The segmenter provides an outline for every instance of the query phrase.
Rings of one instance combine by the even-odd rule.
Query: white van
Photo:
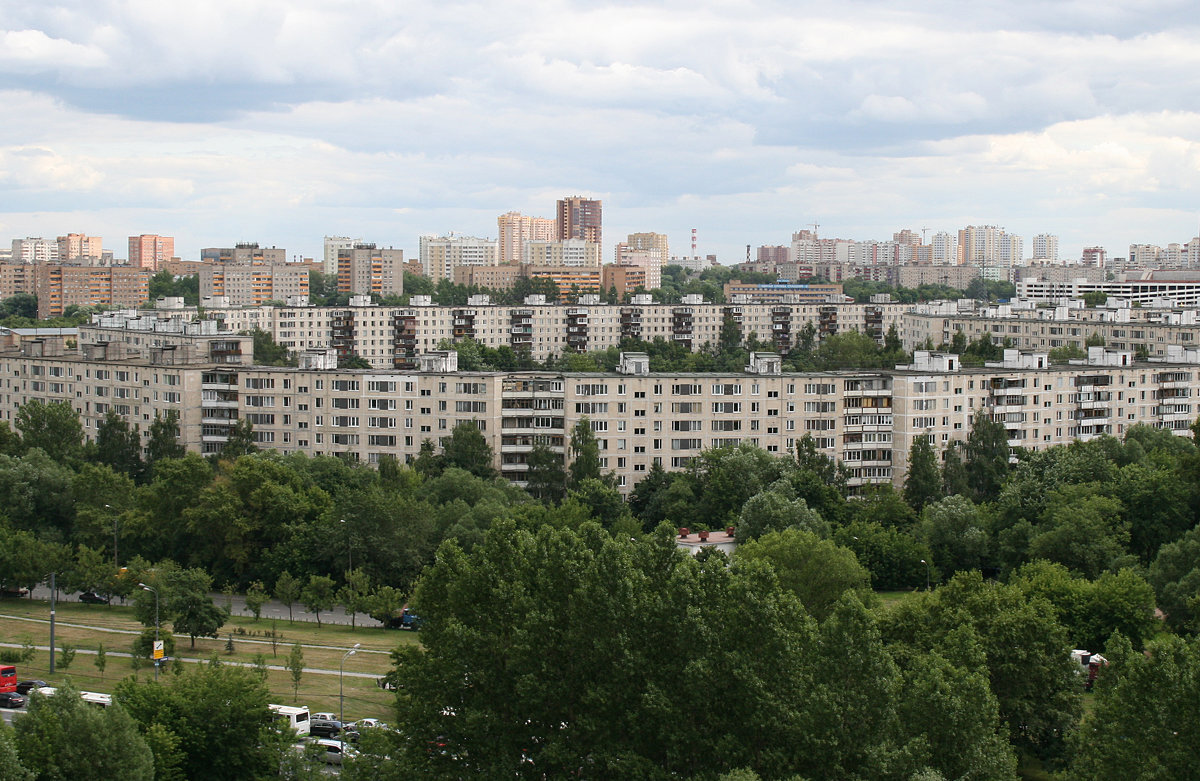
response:
[[[269,708],[278,720],[286,720],[291,729],[298,735],[310,735],[310,718],[309,709],[305,706],[290,706],[274,704],[269,704]]]

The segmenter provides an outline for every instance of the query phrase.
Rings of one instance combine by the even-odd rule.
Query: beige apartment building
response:
[[[435,283],[443,279],[454,279],[456,268],[474,266],[485,267],[498,265],[498,242],[494,240],[474,237],[454,236],[437,237],[426,235],[419,238],[419,256],[423,275]]]
[[[208,324],[150,318],[122,321],[114,316],[80,329],[80,349],[67,353],[57,343],[32,341],[0,352],[0,418],[12,422],[20,405],[31,399],[68,402],[79,411],[89,438],[110,409],[146,431],[155,414],[175,409],[181,417],[181,442],[197,453],[219,453],[237,420],[248,419],[261,446],[282,451],[338,456],[371,464],[388,455],[409,462],[427,438],[436,444],[464,420],[476,425],[488,440],[502,476],[519,484],[525,480],[528,453],[538,442],[563,452],[575,424],[586,417],[598,437],[603,468],[615,471],[621,489],[628,492],[655,462],[669,470],[682,469],[704,449],[750,443],[782,456],[808,434],[823,453],[846,464],[853,488],[882,483],[902,485],[909,452],[916,437],[930,437],[939,450],[968,435],[973,414],[985,414],[1005,423],[1011,446],[1040,449],[1107,434],[1118,436],[1139,422],[1187,435],[1200,385],[1200,352],[1176,350],[1170,362],[1134,362],[1130,353],[1096,348],[1078,365],[1050,365],[1044,354],[1007,353],[1003,362],[980,369],[961,369],[956,356],[920,353],[913,365],[896,369],[794,374],[780,373],[778,355],[756,355],[743,373],[651,374],[644,354],[626,354],[618,373],[457,372],[454,353],[422,356],[417,367],[404,371],[336,370],[326,356],[309,354],[297,369],[252,366],[252,339],[221,334]]]
[[[1028,351],[1043,351],[1072,346],[1081,350],[1086,349],[1088,340],[1103,340],[1103,346],[1113,349],[1134,351],[1148,357],[1165,357],[1172,345],[1190,347],[1200,344],[1200,314],[1195,310],[1158,310],[1125,308],[1112,310],[1059,307],[1018,309],[1007,305],[986,308],[974,313],[936,312],[947,307],[923,305],[903,315],[900,333],[906,349],[911,350],[929,343],[934,345],[949,344],[956,333],[961,332],[968,341],[975,341],[986,334],[997,344],[1007,343],[1016,348]]]
[[[403,293],[404,258],[402,250],[377,248],[373,243],[358,243],[351,248],[337,250],[337,292],[355,295],[397,296]]]
[[[856,329],[881,342],[891,326],[901,329],[903,314],[910,306],[896,303],[842,304],[787,303],[769,304],[709,304],[691,296],[679,304],[653,304],[650,295],[638,295],[630,305],[600,304],[598,295],[584,295],[573,305],[547,304],[535,297],[522,306],[494,305],[483,295],[464,306],[433,306],[419,296],[406,307],[353,306],[347,307],[205,307],[206,315],[223,320],[223,330],[234,332],[259,328],[272,334],[276,341],[293,351],[337,347],[340,351],[358,354],[379,369],[412,366],[419,354],[436,350],[443,339],[471,338],[492,349],[507,346],[539,360],[568,351],[583,352],[607,349],[628,338],[650,341],[660,337],[693,351],[717,343],[726,314],[741,326],[744,340],[753,336],[784,354],[795,347],[810,322],[816,340]],[[558,276],[559,285],[570,280]]]
[[[601,264],[601,246],[597,243],[580,239],[566,239],[559,241],[526,241],[521,262],[527,265],[543,267],[578,267],[599,268]]]
[[[205,263],[200,267],[199,294],[202,300],[213,298],[224,299],[232,306],[260,306],[271,301],[285,302],[291,297],[308,295],[310,265],[298,263]]]
[[[544,218],[523,215],[512,210],[498,217],[498,263],[502,265],[522,263],[525,241],[554,241],[557,237],[554,218]]]

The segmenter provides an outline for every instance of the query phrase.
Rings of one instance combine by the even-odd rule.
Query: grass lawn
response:
[[[875,594],[879,599],[883,606],[890,606],[912,598],[920,592],[913,590],[900,590],[898,591],[876,591]]]
[[[261,653],[268,665],[284,665],[294,642],[310,647],[303,648],[305,668],[327,670],[332,674],[304,673],[296,701],[315,711],[338,711],[338,667],[347,649],[360,642],[360,650],[345,660],[344,671],[370,674],[369,678],[342,676],[345,695],[345,715],[350,720],[368,716],[390,720],[393,695],[379,688],[374,681],[390,669],[389,652],[399,644],[418,642],[416,634],[376,628],[352,628],[348,626],[278,621],[275,628],[279,635],[273,656],[271,641],[265,634],[271,630],[271,622],[235,616],[222,628],[220,639],[198,638],[192,650],[189,638],[175,637],[175,658],[206,660],[216,655],[221,661],[253,664]],[[129,652],[135,635],[102,629],[141,631],[130,607],[57,603],[56,647],[66,642],[81,650],[95,650],[102,642],[107,652]],[[116,682],[130,675],[153,676],[153,667],[145,666],[135,673],[129,658],[109,655],[103,680],[94,665],[95,655],[80,653],[65,672],[60,663],[52,680],[48,675],[49,654],[42,650],[30,662],[17,665],[19,678],[40,678],[56,683],[69,676],[80,689],[110,692]],[[49,644],[49,603],[23,599],[0,601],[0,638],[9,643]],[[292,704],[294,700],[289,671],[268,671],[267,682],[273,703]],[[234,654],[226,653],[228,634],[233,633]]]

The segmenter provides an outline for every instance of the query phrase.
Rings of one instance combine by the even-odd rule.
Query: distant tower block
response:
[[[697,229],[693,228],[691,231],[691,253],[692,257],[697,257]]]

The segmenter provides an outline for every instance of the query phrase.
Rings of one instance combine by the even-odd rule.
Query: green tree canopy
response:
[[[33,695],[26,715],[16,720],[14,726],[17,747],[22,763],[39,778],[66,781],[72,779],[129,779],[133,781],[152,781],[155,776],[154,760],[150,750],[129,714],[119,706],[99,709],[85,704],[69,681],[59,686],[53,696]]]

